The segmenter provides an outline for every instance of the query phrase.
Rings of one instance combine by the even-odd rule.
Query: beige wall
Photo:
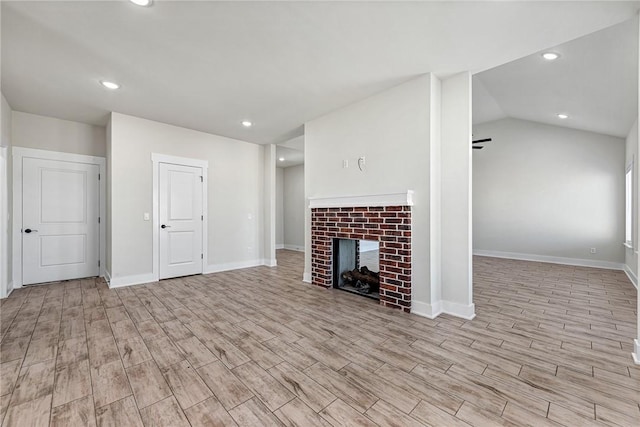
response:
[[[484,149],[473,152],[473,212],[474,250],[491,251],[573,259],[620,266],[624,259],[624,196],[625,144],[623,139],[604,135],[513,119],[505,119],[474,126],[474,138],[494,138]],[[590,254],[590,248],[596,248],[597,254]]]
[[[284,211],[283,215],[284,227],[284,244],[286,248],[297,250],[304,250],[304,220],[305,208],[304,185],[304,165],[298,165],[284,168],[283,190],[284,194]]]
[[[105,157],[106,153],[106,127],[92,125],[21,112],[13,111],[12,116],[12,142],[14,146],[94,156]]]
[[[116,278],[152,274],[152,221],[143,221],[144,212],[152,213],[152,153],[199,159],[208,161],[208,262],[209,268],[235,267],[262,261],[264,238],[263,232],[264,214],[263,182],[264,178],[264,147],[258,145],[116,113],[111,116],[110,170],[111,204],[111,277]]]

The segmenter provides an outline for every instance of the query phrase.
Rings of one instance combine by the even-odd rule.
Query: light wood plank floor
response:
[[[640,425],[640,370],[630,359],[635,328],[635,290],[621,272],[488,258],[475,258],[475,287],[476,319],[467,321],[444,315],[432,320],[380,307],[374,301],[341,291],[325,290],[301,283],[302,253],[278,251],[278,268],[261,267],[111,290],[100,280],[79,280],[17,290],[1,302],[0,419],[4,426],[88,426],[274,425],[323,426],[359,425],[406,426],[529,425],[533,426]]]

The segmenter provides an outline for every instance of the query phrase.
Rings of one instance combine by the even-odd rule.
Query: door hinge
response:
[[[201,259],[203,259],[203,254],[201,254]]]
[[[200,176],[201,182],[203,182],[203,176]]]
[[[101,180],[101,174],[98,174],[98,180]]]
[[[204,217],[205,216],[201,215],[201,219],[203,222]]]
[[[100,267],[101,263],[99,259],[98,262],[98,267]]]
[[[101,219],[99,216],[98,218],[98,222],[100,225],[101,221]]]

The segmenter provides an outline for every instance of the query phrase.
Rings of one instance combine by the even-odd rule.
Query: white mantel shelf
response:
[[[396,206],[413,206],[413,196],[414,192],[410,189],[405,192],[400,193],[378,194],[352,196],[320,197],[313,197],[309,198],[309,208],[355,207],[373,207]]]

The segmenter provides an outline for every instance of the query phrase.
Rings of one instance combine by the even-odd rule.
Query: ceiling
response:
[[[15,110],[104,126],[109,112],[113,111],[257,143],[278,143],[302,134],[303,123],[429,71],[444,76],[463,71],[482,71],[632,18],[640,6],[639,1],[619,2],[453,2],[314,2],[176,2],[156,0],[152,7],[143,8],[126,1],[87,2],[29,1],[2,1],[2,92]],[[116,81],[123,87],[111,93],[98,85],[100,79]],[[250,129],[239,125],[245,118],[255,123]]]
[[[617,25],[545,50],[559,53],[560,57],[553,61],[545,61],[539,52],[475,75],[473,81],[473,119],[475,124],[507,117],[511,117],[621,137],[625,138],[638,115],[638,17]],[[570,117],[565,120],[557,119],[557,113],[566,113]]]
[[[282,143],[276,145],[276,166],[284,168],[304,164],[304,136],[298,136]],[[285,160],[280,161],[280,157]]]

